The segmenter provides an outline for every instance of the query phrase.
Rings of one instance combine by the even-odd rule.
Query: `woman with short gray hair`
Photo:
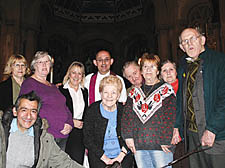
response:
[[[33,75],[24,81],[21,87],[20,95],[25,94],[31,91],[35,91],[42,101],[42,107],[40,110],[40,117],[48,120],[49,125],[48,132],[54,136],[56,142],[61,149],[65,151],[66,141],[67,143],[67,138],[73,126],[72,114],[71,113],[66,105],[66,100],[65,98],[54,84],[52,84],[47,80],[47,76],[50,71],[50,69],[53,65],[51,57],[48,52],[42,51],[37,51],[31,63],[31,70],[33,71]]]

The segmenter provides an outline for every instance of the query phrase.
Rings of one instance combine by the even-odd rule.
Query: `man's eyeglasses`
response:
[[[96,61],[100,63],[107,62],[111,61],[110,60],[110,58],[105,58],[107,59],[97,59]]]
[[[197,40],[201,35],[197,36],[193,36],[188,39],[182,40],[181,43],[183,45],[187,45],[185,44],[196,42]]]

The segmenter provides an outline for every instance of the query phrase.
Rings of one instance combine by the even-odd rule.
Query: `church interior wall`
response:
[[[12,53],[20,53],[25,55],[29,62],[30,62],[34,54],[37,50],[46,50],[55,58],[54,73],[56,82],[61,80],[68,66],[72,61],[77,60],[82,62],[88,66],[87,73],[96,70],[93,65],[92,62],[98,49],[109,49],[115,61],[112,70],[121,75],[121,68],[125,61],[139,58],[144,51],[153,52],[159,55],[163,59],[170,58],[177,63],[183,54],[178,47],[178,37],[181,30],[190,24],[189,16],[192,10],[196,9],[201,4],[207,4],[212,5],[209,0],[156,0],[158,1],[143,0],[143,11],[142,15],[122,21],[110,23],[81,23],[68,20],[55,16],[50,4],[46,1],[32,0],[34,1],[21,0],[16,3],[12,0],[1,0],[0,5],[1,10],[0,15],[1,22],[0,23],[0,41],[1,45],[0,54],[0,74],[2,74],[3,68],[7,60]],[[218,50],[224,50],[224,32],[220,26],[225,27],[225,22],[220,15],[219,20],[221,24],[217,23],[207,24],[211,27],[209,37],[210,44]],[[221,0],[217,0],[221,4],[225,4]],[[224,11],[220,14],[224,16]],[[224,9],[220,6],[220,10]]]

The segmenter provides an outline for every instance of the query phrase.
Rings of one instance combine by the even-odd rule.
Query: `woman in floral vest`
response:
[[[138,167],[143,168],[156,168],[161,167],[166,165],[173,160],[171,141],[175,119],[176,105],[176,98],[172,86],[168,84],[163,81],[159,80],[159,70],[160,60],[157,55],[145,53],[141,58],[140,64],[141,70],[144,80],[143,85],[139,88],[133,88],[129,93],[129,94],[122,118],[122,135],[125,140],[127,145],[135,155],[135,159]]]

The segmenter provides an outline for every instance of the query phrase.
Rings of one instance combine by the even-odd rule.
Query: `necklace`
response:
[[[144,99],[145,101],[148,96],[149,98],[149,96],[155,85],[156,84],[152,85],[152,86],[148,92],[147,91],[145,83],[144,86],[144,92],[145,96]]]
[[[152,91],[154,88],[155,84],[156,84],[160,81],[158,80],[155,82],[154,83],[150,89],[151,90],[147,91],[146,86],[146,84],[144,84],[144,92],[145,96],[144,100],[146,100],[152,92]],[[148,85],[147,84],[147,86],[148,86]]]

